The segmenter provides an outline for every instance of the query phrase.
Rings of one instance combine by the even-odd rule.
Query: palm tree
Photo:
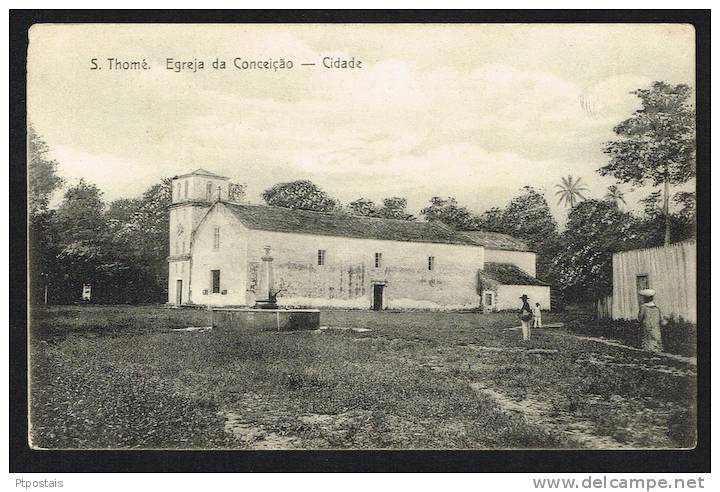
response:
[[[556,187],[560,189],[556,192],[556,196],[560,196],[558,201],[558,205],[564,202],[564,203],[572,208],[577,204],[579,200],[584,200],[587,198],[581,193],[589,190],[584,184],[581,184],[581,178],[574,179],[571,174],[561,179],[561,184],[557,184]]]
[[[626,205],[626,202],[624,198],[624,192],[619,186],[615,185],[611,185],[607,187],[607,192],[604,199],[611,202],[618,208],[620,208],[620,204]]]

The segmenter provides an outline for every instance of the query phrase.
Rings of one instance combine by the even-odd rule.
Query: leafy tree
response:
[[[620,204],[626,205],[626,202],[624,198],[624,192],[616,185],[610,185],[607,189],[604,199],[612,203],[617,207],[620,208]]]
[[[118,234],[118,240],[124,243],[128,251],[132,251],[135,261],[141,270],[137,275],[147,280],[143,290],[145,299],[158,301],[165,298],[167,286],[167,257],[169,250],[169,216],[167,208],[172,201],[171,179],[165,178],[158,183],[147,189],[137,201],[137,207],[127,222],[123,224]]]
[[[457,200],[453,196],[446,199],[439,197],[432,197],[430,201],[430,205],[421,210],[421,214],[429,221],[438,221],[443,223],[458,230],[473,230],[478,228],[478,218],[465,207],[458,204]]]
[[[102,193],[96,186],[81,179],[78,184],[66,190],[63,201],[58,208],[54,218],[57,229],[57,237],[59,252],[56,259],[61,291],[56,293],[60,299],[67,302],[78,298],[83,283],[93,284],[96,280],[98,267],[103,261],[104,250],[103,245],[106,229]]]
[[[337,210],[339,203],[337,200],[332,198],[315,184],[308,180],[300,180],[292,182],[276,184],[263,192],[262,197],[268,205],[294,209],[299,209],[328,212]]]
[[[58,162],[48,157],[49,147],[45,141],[38,135],[31,125],[28,129],[29,143],[29,195],[30,215],[34,216],[42,212],[47,211],[49,201],[53,193],[63,185],[64,181],[57,173]]]
[[[605,144],[604,152],[610,157],[610,162],[598,170],[603,175],[610,175],[622,182],[640,185],[649,183],[653,186],[663,185],[663,213],[665,225],[664,242],[669,244],[671,237],[670,198],[670,185],[684,183],[696,175],[695,156],[695,110],[691,102],[692,90],[686,84],[673,85],[662,82],[654,82],[650,88],[637,90],[632,93],[640,98],[642,107],[634,112],[632,116],[616,126],[614,131],[618,138]]]
[[[662,199],[662,191],[656,190],[639,201],[643,206],[643,213],[638,222],[638,227],[642,242],[641,247],[655,247],[665,243],[666,223],[670,224],[670,242],[676,242],[695,237],[696,229],[695,193],[690,192],[678,192],[673,198],[674,204],[680,209],[676,212],[672,212],[666,217],[661,205]]]
[[[28,165],[29,233],[28,256],[30,299],[32,303],[41,303],[48,299],[51,284],[57,282],[57,257],[59,250],[54,211],[48,209],[49,202],[53,193],[61,187],[64,181],[57,173],[58,162],[48,157],[49,148],[45,141],[38,135],[31,125],[28,129]]]
[[[362,197],[353,201],[348,204],[348,209],[351,214],[361,216],[373,217],[377,217],[379,213],[374,201]]]
[[[105,214],[106,218],[109,222],[117,223],[121,224],[129,221],[133,214],[137,209],[139,205],[139,200],[135,199],[122,198],[113,201],[109,204],[108,209]]]
[[[558,205],[564,202],[566,206],[573,207],[581,200],[585,200],[587,198],[582,194],[588,191],[588,189],[585,185],[581,183],[581,178],[574,179],[572,175],[569,175],[561,178],[561,183],[555,186],[560,189],[555,194],[560,197],[557,203]]]
[[[415,220],[414,216],[406,212],[407,199],[399,197],[391,197],[383,199],[383,206],[379,207],[371,200],[364,198],[360,198],[352,202],[348,205],[348,209],[351,214],[370,217],[375,217],[391,219],[408,220]]]
[[[503,212],[503,220],[504,226],[502,232],[524,240],[533,248],[537,250],[541,248],[545,241],[557,231],[557,224],[551,213],[544,195],[529,186],[524,186],[521,194],[513,198]]]
[[[229,202],[240,203],[244,201],[246,194],[246,185],[237,183],[230,183],[229,188]]]
[[[407,205],[407,199],[399,197],[392,197],[383,199],[383,206],[379,211],[379,216],[384,218],[406,220],[415,220],[415,217],[411,214],[407,213],[406,209]]]
[[[551,262],[551,269],[556,272],[557,283],[565,287],[566,299],[573,301],[585,301],[609,294],[612,290],[612,253],[622,250],[636,247],[640,238],[635,218],[631,214],[621,211],[610,202],[597,200],[587,200],[580,203],[570,211],[566,229],[561,235],[561,245],[557,254]]]
[[[498,232],[503,233],[508,228],[505,219],[505,210],[499,207],[493,207],[480,215],[478,221],[479,229],[491,232]]]

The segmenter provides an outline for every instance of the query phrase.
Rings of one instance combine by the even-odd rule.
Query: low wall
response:
[[[303,310],[271,309],[266,310],[256,309],[212,309],[212,329],[220,332],[225,331],[280,331],[313,330],[319,328],[320,316],[320,310]]]

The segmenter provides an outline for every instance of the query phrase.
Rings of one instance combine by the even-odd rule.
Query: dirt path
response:
[[[516,401],[509,398],[504,394],[494,389],[486,387],[482,382],[474,382],[469,385],[478,395],[489,397],[505,412],[521,414],[525,419],[529,423],[545,429],[549,432],[555,434],[562,434],[572,442],[577,442],[580,448],[615,449],[622,449],[631,447],[610,437],[600,436],[594,433],[594,427],[592,422],[570,414],[559,415],[553,411],[549,403],[531,398],[526,398],[521,401]]]

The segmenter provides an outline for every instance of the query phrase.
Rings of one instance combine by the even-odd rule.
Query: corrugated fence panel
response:
[[[637,292],[637,276],[647,275],[650,288],[656,291],[655,301],[665,316],[681,317],[696,323],[696,241],[685,241],[665,246],[617,253],[613,255],[613,280],[612,315],[613,319],[636,319],[639,306]]]

